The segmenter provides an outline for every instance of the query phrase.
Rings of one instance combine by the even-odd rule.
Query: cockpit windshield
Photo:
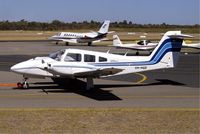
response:
[[[151,41],[147,40],[142,40],[140,41],[136,44],[141,45],[148,45],[146,44],[151,43]]]
[[[65,52],[65,50],[61,50],[54,53],[50,54],[49,53],[49,57],[57,61],[60,61],[62,56]]]
[[[61,36],[61,33],[58,33],[57,36]]]
[[[140,41],[136,44],[140,45],[144,45],[144,41],[142,41],[144,40]]]

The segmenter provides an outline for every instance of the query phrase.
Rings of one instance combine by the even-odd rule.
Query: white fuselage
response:
[[[49,38],[49,39],[57,41],[60,41],[74,43],[88,43],[89,46],[92,42],[97,42],[101,41],[105,39],[107,34],[109,33],[108,31],[110,22],[109,20],[105,20],[100,29],[98,30],[100,31],[94,32],[94,31],[86,33],[82,33],[66,32],[61,32],[56,35],[53,36]]]
[[[58,33],[58,34],[51,37],[52,38],[49,38],[54,40],[61,41],[75,43],[86,43],[95,41],[105,38],[105,36],[98,37],[98,33],[94,32],[88,33],[80,33],[64,32],[60,32],[62,33]]]
[[[149,43],[142,45],[140,45],[136,43],[135,44],[131,43],[133,44],[123,44],[115,47],[128,48],[126,49],[140,50],[152,50],[156,47],[158,43]]]
[[[183,43],[183,47],[193,48],[198,49],[200,49],[200,43],[196,43],[186,44],[184,41]]]
[[[172,66],[164,63],[160,63],[160,65],[147,65],[139,64],[136,62],[145,62],[149,61],[151,57],[149,56],[125,56],[107,53],[97,52],[84,50],[74,49],[66,49],[63,54],[59,57],[37,57],[17,64],[12,67],[11,70],[18,73],[22,74],[28,77],[74,77],[74,74],[78,73],[107,68],[116,68],[124,70],[114,75],[118,75],[130,73],[134,72],[138,72],[156,69],[165,67],[167,68]],[[71,55],[75,56],[76,59],[71,60],[69,56]],[[45,65],[49,67],[48,71],[46,70],[45,69]]]
[[[147,40],[142,40],[136,43],[128,44],[123,44],[118,36],[119,35],[113,35],[113,46],[117,47],[118,48],[123,48],[137,50],[152,50],[159,44],[157,43],[153,43]]]

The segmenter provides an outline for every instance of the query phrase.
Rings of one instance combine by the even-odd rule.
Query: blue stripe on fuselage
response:
[[[166,53],[171,52],[179,52],[181,49],[182,44],[182,40],[178,39],[166,39],[160,46],[156,52],[149,61],[135,62],[123,62],[107,63],[96,63],[92,65],[97,66],[127,66],[144,65],[152,65],[157,63],[163,58]]]

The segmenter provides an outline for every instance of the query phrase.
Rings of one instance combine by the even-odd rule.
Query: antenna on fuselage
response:
[[[127,55],[129,51],[128,49],[124,55],[124,56],[128,56]]]
[[[110,53],[110,49],[106,52],[109,53]]]

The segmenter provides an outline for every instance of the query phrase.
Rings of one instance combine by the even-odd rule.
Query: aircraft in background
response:
[[[187,42],[183,41],[183,47],[190,48],[200,49],[200,43],[193,43],[187,44],[185,43]]]
[[[25,88],[30,87],[26,79],[34,77],[42,78],[49,77],[56,82],[60,80],[66,79],[87,78],[87,85],[86,89],[90,89],[93,88],[93,78],[109,77],[110,76],[127,74],[135,72],[140,72],[159,69],[166,68],[171,68],[175,67],[178,60],[179,54],[182,46],[183,38],[192,36],[181,34],[181,31],[167,31],[164,35],[156,47],[153,51],[150,56],[135,56],[119,55],[115,54],[92,51],[83,50],[77,49],[65,49],[49,55],[48,57],[37,57],[17,64],[11,67],[11,71],[18,73],[23,75],[24,79],[23,83],[17,83],[18,87]],[[64,83],[67,81],[61,81]]]
[[[152,51],[158,44],[159,43],[154,43],[148,40],[143,40],[136,42],[138,43],[127,44],[123,44],[120,39],[117,35],[113,35],[113,46],[115,46],[117,48],[122,48],[134,50],[137,50],[136,55],[139,55],[139,51],[138,53],[139,49],[141,51]],[[200,49],[200,43],[193,44],[189,43],[191,44],[186,44],[184,40],[182,46],[182,47],[189,48],[191,48]]]
[[[159,43],[152,43],[151,41],[147,40],[142,40],[136,43],[128,44],[123,44],[120,39],[117,35],[113,35],[113,46],[117,47],[118,48],[124,48],[128,49],[137,50],[136,55],[140,55],[139,54],[138,50],[146,51],[150,51],[154,49],[158,44]]]
[[[105,20],[103,24],[99,30],[98,32],[93,31],[88,33],[81,33],[65,32],[61,32],[56,35],[53,36],[48,39],[52,40],[57,41],[56,43],[57,45],[59,41],[67,42],[66,43],[67,46],[70,43],[88,43],[88,46],[91,46],[93,42],[99,42],[107,39],[106,38],[106,37],[108,33],[114,33],[112,32],[108,32],[109,28],[110,22],[109,20]]]

